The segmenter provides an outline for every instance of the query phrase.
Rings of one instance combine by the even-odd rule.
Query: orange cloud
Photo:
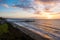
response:
[[[40,3],[45,3],[43,4],[52,3],[60,2],[60,0],[35,0],[35,2]]]

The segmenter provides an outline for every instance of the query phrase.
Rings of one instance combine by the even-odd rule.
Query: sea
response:
[[[44,31],[44,33],[45,31],[47,35],[51,37],[55,40],[60,40],[60,19],[7,19],[13,22],[19,22],[17,23],[22,22],[23,22],[30,25],[35,25],[33,26],[39,29]],[[27,20],[29,21],[26,21]]]

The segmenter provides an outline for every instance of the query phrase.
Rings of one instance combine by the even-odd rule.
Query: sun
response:
[[[47,19],[52,19],[54,17],[51,15],[46,15]]]
[[[45,17],[47,19],[53,19],[53,16],[55,16],[50,14],[52,13],[43,12],[42,15],[42,17]]]

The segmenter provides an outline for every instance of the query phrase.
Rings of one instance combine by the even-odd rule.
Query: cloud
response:
[[[57,1],[55,0],[41,0],[40,1],[44,2],[48,2]]]
[[[28,5],[16,5],[12,7],[17,7],[27,9],[32,8],[34,8]]]
[[[18,8],[16,6],[12,6],[12,8]]]
[[[1,5],[7,8],[8,8],[10,7],[6,4],[3,4]]]
[[[16,4],[12,7],[17,7],[25,9],[31,9],[29,8],[34,9],[32,5],[32,3],[33,5],[32,0],[19,0],[20,4]]]
[[[40,3],[45,3],[43,4],[50,3],[60,3],[60,0],[35,0],[35,2]]]
[[[34,0],[36,1],[47,2],[59,2],[60,0]]]

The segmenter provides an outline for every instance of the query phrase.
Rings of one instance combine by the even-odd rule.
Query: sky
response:
[[[0,0],[0,17],[6,17],[10,18],[8,17],[13,18],[34,18],[47,19],[60,19],[60,0]]]

